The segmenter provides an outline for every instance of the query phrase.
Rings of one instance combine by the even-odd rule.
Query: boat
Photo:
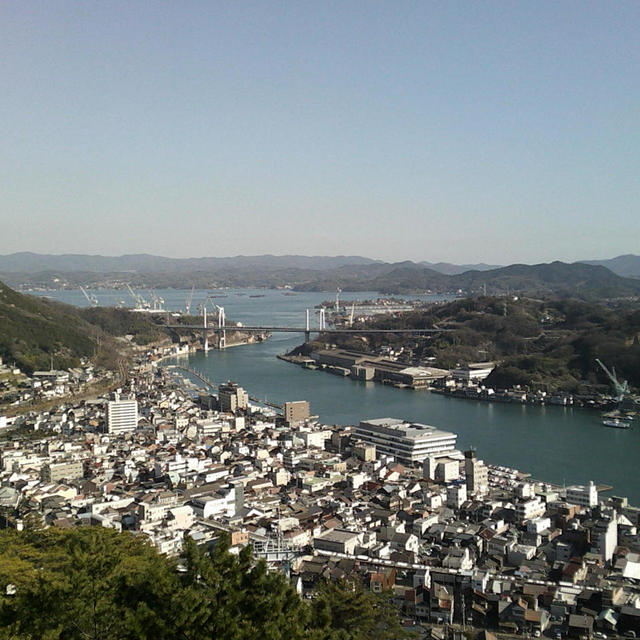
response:
[[[630,429],[631,425],[627,422],[618,418],[612,418],[608,419],[602,420],[602,424],[607,427],[623,429]]]

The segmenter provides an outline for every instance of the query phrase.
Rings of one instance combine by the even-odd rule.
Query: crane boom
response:
[[[188,315],[190,314],[190,311],[194,293],[195,285],[193,285],[190,294],[185,303],[185,314]]]
[[[595,360],[603,370],[611,382],[616,394],[616,398],[618,402],[622,401],[625,395],[629,394],[630,390],[629,389],[628,381],[624,380],[622,381],[618,380],[614,366],[610,372],[601,360],[597,359]]]

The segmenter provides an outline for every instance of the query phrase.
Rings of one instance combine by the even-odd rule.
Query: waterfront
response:
[[[216,381],[235,380],[254,396],[276,402],[308,399],[313,413],[326,423],[353,424],[364,418],[392,416],[431,424],[459,433],[459,447],[476,446],[479,456],[488,462],[516,467],[540,479],[560,483],[585,483],[592,479],[598,483],[612,485],[614,494],[627,495],[632,503],[640,505],[640,481],[637,474],[637,452],[640,447],[640,429],[618,430],[602,427],[600,413],[575,408],[527,406],[476,402],[446,397],[423,391],[410,391],[340,378],[317,371],[308,371],[275,358],[302,341],[302,336],[294,334],[275,334],[266,343],[190,355],[180,360]],[[256,291],[246,290],[215,292],[226,297],[214,300],[224,306],[229,319],[253,324],[268,323],[287,325],[301,324],[305,310],[327,298],[327,293],[298,293],[288,297],[280,291],[260,291],[262,298],[249,298]],[[165,298],[167,309],[183,308],[188,291],[165,291],[157,293]],[[47,292],[51,297],[82,305],[82,292]],[[342,294],[344,300],[375,296],[370,292]],[[204,292],[195,292],[193,306],[204,298]],[[123,297],[122,292],[108,294]],[[99,299],[107,298],[96,291]]]

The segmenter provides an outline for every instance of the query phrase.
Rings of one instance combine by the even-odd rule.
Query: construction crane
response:
[[[95,295],[88,293],[81,285],[80,288],[85,297],[91,306],[98,306],[99,302]]]
[[[135,308],[140,309],[149,308],[149,304],[146,301],[141,295],[136,293],[130,286],[127,282],[126,287],[127,289],[133,299],[135,304]]]
[[[150,293],[153,303],[153,310],[163,310],[164,299],[156,294],[154,290],[150,289]]]
[[[193,298],[195,287],[193,285],[189,296],[185,302],[185,315],[189,315],[190,314],[191,306]]]
[[[630,393],[629,385],[627,380],[620,381],[617,377],[614,366],[611,371],[597,358],[596,361],[606,374],[613,386],[616,396],[616,401],[621,402],[624,398],[624,397]]]

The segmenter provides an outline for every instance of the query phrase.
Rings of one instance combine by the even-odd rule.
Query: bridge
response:
[[[216,334],[218,338],[218,348],[226,348],[226,331],[238,331],[246,333],[264,334],[269,333],[300,333],[305,335],[305,342],[309,342],[311,333],[319,333],[328,332],[336,334],[390,334],[423,335],[440,333],[450,330],[434,328],[402,328],[394,329],[348,328],[327,328],[324,309],[320,310],[317,327],[311,327],[309,309],[306,310],[306,321],[304,326],[290,326],[268,325],[255,326],[235,325],[227,325],[223,306],[218,308],[217,324],[208,325],[206,308],[203,309],[203,324],[167,324],[163,326],[176,331],[195,331],[203,333],[203,342],[205,351],[209,349],[208,334]]]

